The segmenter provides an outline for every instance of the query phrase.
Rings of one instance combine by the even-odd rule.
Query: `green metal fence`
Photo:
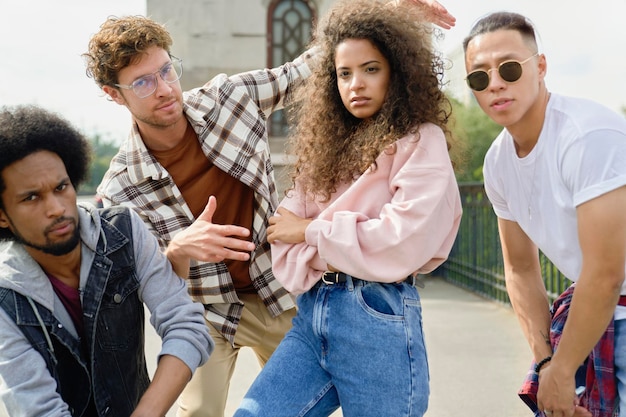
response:
[[[510,302],[506,290],[504,278],[504,270],[496,217],[484,191],[483,183],[464,183],[459,185],[464,210],[458,235],[448,260],[437,270],[436,274],[451,282],[484,296],[507,304]],[[542,273],[548,294],[552,301],[571,284],[544,255],[540,253]]]

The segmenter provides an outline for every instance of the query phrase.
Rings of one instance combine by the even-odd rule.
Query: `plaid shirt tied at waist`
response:
[[[614,334],[613,319],[607,329],[577,373],[583,376],[586,389],[580,400],[580,405],[590,411],[594,417],[618,417],[617,386],[614,369]],[[555,300],[551,310],[552,318],[550,332],[550,340],[553,352],[557,349],[563,329],[567,319],[575,285],[573,284]],[[537,408],[538,374],[534,372],[536,364],[534,360],[518,394],[523,401],[533,412],[536,417],[544,417],[545,413]]]

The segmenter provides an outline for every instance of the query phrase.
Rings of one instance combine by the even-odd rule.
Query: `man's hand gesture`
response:
[[[250,252],[255,249],[255,244],[244,239],[250,235],[250,231],[244,227],[232,225],[220,225],[212,223],[212,218],[217,207],[215,196],[211,196],[204,210],[196,220],[186,229],[177,234],[172,240],[165,252],[178,275],[187,278],[190,259],[207,262],[220,262],[227,259],[245,261],[250,258]]]

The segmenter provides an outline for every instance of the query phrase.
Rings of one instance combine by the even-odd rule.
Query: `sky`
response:
[[[0,53],[2,57],[0,68],[0,105],[37,104],[59,113],[68,119],[89,136],[96,134],[119,143],[127,136],[131,117],[125,108],[107,100],[92,80],[86,76],[81,54],[85,52],[89,39],[109,15],[146,14],[146,0],[0,0]],[[475,21],[490,11],[507,10],[519,12],[529,17],[535,24],[541,39],[540,52],[546,54],[548,65],[547,83],[549,90],[563,94],[589,98],[600,102],[617,111],[626,106],[626,0],[573,1],[569,0],[440,0],[457,19],[456,27],[444,32],[445,38],[437,44],[441,51],[447,54],[459,47]]]

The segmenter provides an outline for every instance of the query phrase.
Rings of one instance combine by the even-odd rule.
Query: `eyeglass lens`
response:
[[[502,62],[498,67],[498,72],[500,77],[507,82],[514,82],[520,79],[522,72],[522,67],[521,62],[513,61]],[[468,74],[466,79],[469,87],[476,91],[480,91],[484,90],[488,87],[490,80],[490,76],[488,72],[483,70],[478,70]]]
[[[144,76],[134,81],[132,85],[133,90],[139,98],[143,98],[152,94],[157,89],[158,82],[156,73],[152,73]],[[182,61],[176,58],[172,58],[172,61],[163,66],[158,72],[159,76],[167,83],[173,83],[180,79],[182,75]]]

